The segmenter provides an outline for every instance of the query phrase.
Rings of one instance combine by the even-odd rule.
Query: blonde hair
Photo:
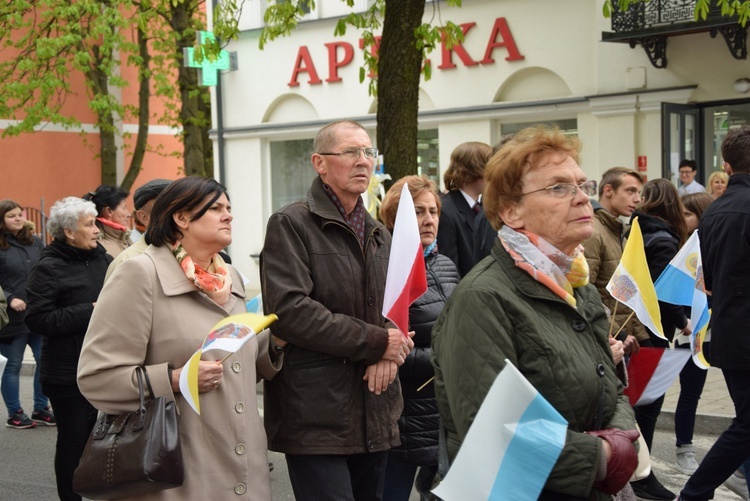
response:
[[[714,171],[709,177],[707,183],[707,190],[710,196],[714,196],[712,183],[714,179],[719,178],[723,179],[726,185],[728,182],[728,176],[726,172],[722,171]]]

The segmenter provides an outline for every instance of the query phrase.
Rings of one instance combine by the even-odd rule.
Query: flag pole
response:
[[[615,301],[615,305],[613,310],[611,314],[609,332],[609,336],[612,337],[612,332],[614,325],[617,307],[618,307],[619,301]]]
[[[616,337],[623,329],[626,325],[631,319],[635,313],[635,311],[632,311],[631,313],[623,323],[618,330],[612,337]]]
[[[416,390],[418,392],[422,390],[425,387],[436,378],[433,376],[430,378]]]

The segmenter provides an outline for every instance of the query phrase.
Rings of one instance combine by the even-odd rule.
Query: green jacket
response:
[[[436,397],[446,437],[449,459],[453,460],[488,391],[508,358],[540,393],[569,423],[565,446],[547,481],[544,494],[559,494],[588,499],[610,499],[592,487],[603,452],[602,440],[582,432],[597,428],[597,416],[601,414],[600,428],[635,429],[633,412],[618,380],[607,339],[608,321],[596,288],[590,284],[575,290],[577,309],[571,307],[552,292],[515,265],[498,239],[490,255],[483,260],[461,281],[433,329],[433,359]]]

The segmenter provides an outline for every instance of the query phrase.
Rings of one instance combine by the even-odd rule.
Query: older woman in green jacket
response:
[[[588,283],[589,272],[580,243],[593,233],[593,210],[588,198],[581,188],[586,178],[578,163],[579,140],[540,126],[522,131],[489,160],[486,173],[485,211],[492,226],[501,230],[490,256],[481,261],[460,283],[433,329],[433,362],[436,372],[435,391],[446,437],[449,458],[452,462],[493,381],[509,359],[541,394],[568,422],[566,442],[539,499],[607,499],[625,487],[637,464],[635,420],[616,374],[608,334],[607,313],[594,286]]]

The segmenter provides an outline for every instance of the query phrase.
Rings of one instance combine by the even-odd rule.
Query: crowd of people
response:
[[[133,193],[134,213],[128,209],[129,192],[105,184],[81,197],[67,197],[53,204],[47,224],[52,241],[45,247],[15,201],[0,200],[0,352],[7,360],[0,387],[10,428],[58,427],[54,466],[59,499],[80,500],[72,485],[74,473],[99,411],[117,415],[134,410],[140,401],[136,367],[143,367],[153,395],[178,402],[185,473],[183,485],[137,497],[141,499],[272,499],[267,450],[284,453],[294,497],[299,500],[408,500],[414,488],[422,500],[437,499],[430,490],[445,477],[496,377],[510,361],[568,423],[564,444],[538,499],[711,499],[715,489],[734,473],[750,467],[750,402],[746,377],[750,359],[748,286],[750,267],[750,126],[731,130],[722,145],[723,169],[707,178],[708,191],[696,181],[697,162],[685,159],[679,166],[680,188],[665,179],[646,180],[638,171],[616,166],[603,173],[595,200],[584,191],[589,181],[579,163],[580,141],[557,130],[538,125],[504,138],[496,147],[473,141],[456,146],[444,176],[444,193],[426,176],[405,176],[389,187],[375,219],[363,202],[378,154],[365,128],[353,121],[328,123],[316,134],[310,163],[318,174],[304,199],[281,208],[269,217],[259,267],[264,310],[279,319],[225,361],[203,358],[196,369],[202,412],[189,412],[179,380],[189,358],[218,320],[246,311],[245,282],[223,251],[232,243],[232,205],[226,187],[209,178],[151,179]],[[655,281],[695,230],[700,234],[705,284],[713,309],[710,337],[703,346],[708,360],[723,371],[737,415],[699,465],[692,442],[697,408],[707,373],[689,361],[680,374],[680,394],[675,415],[675,470],[691,477],[679,495],[664,487],[653,472],[637,477],[650,450],[664,398],[633,408],[625,394],[628,361],[643,347],[691,348],[690,312],[683,307],[659,302],[664,339],[639,322],[607,290],[636,217],[642,233],[649,275]],[[392,234],[404,185],[414,202],[428,290],[409,307],[409,329],[404,333],[382,313]],[[20,369],[27,346],[36,360],[31,415],[25,414],[19,394]],[[263,382],[263,417],[256,407],[256,382]],[[136,220],[142,231],[129,231]]]

